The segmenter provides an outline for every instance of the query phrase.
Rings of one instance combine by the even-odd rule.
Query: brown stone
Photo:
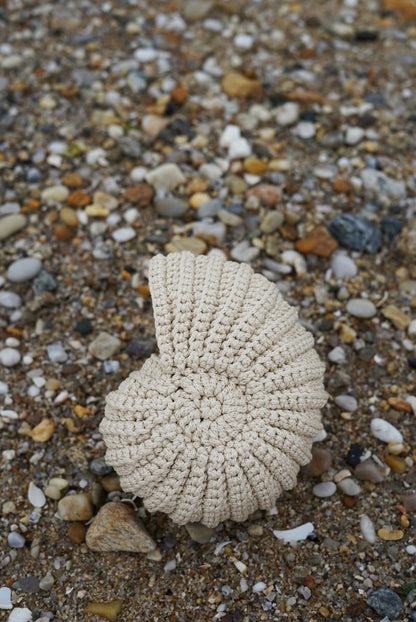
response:
[[[96,616],[112,621],[116,620],[122,609],[122,601],[119,599],[115,599],[113,600],[104,602],[100,602],[92,601],[85,607],[84,611],[85,615],[90,616]]]
[[[67,200],[68,204],[72,207],[84,207],[92,202],[91,196],[87,193],[81,190],[76,190],[70,194]]]
[[[342,498],[343,505],[347,508],[351,508],[355,506],[359,498],[347,495],[343,495]]]
[[[396,328],[400,330],[405,330],[409,325],[411,321],[410,317],[393,304],[390,304],[382,309],[382,313],[385,318],[391,321]]]
[[[352,617],[357,617],[361,616],[364,612],[366,608],[366,603],[362,601],[352,603],[347,607],[346,612],[347,616]]]
[[[76,233],[75,228],[71,227],[64,224],[58,224],[53,228],[53,233],[54,237],[61,241],[68,241],[75,237]]]
[[[318,226],[309,233],[308,233],[306,237],[296,242],[295,246],[302,254],[313,254],[322,257],[329,257],[338,246],[338,243],[332,235],[327,230],[324,226]]]
[[[383,0],[383,9],[390,11],[397,11],[401,20],[404,21],[412,20],[416,20],[416,4],[415,0]]]
[[[308,91],[300,88],[290,92],[285,93],[285,97],[289,100],[296,101],[302,103],[310,103],[325,104],[326,100],[321,94],[312,91]]]
[[[336,179],[333,183],[333,190],[338,193],[349,194],[352,190],[353,187],[351,182],[348,180],[343,179],[339,178],[340,179]]]
[[[396,541],[402,539],[404,535],[404,531],[397,529],[391,530],[384,528],[382,528],[377,531],[378,538],[379,536],[382,540],[389,541]]]
[[[45,442],[49,440],[53,434],[57,424],[56,422],[49,419],[45,418],[37,425],[32,429],[31,434],[33,440],[37,442]]]
[[[129,506],[123,503],[115,503],[111,502],[102,506],[89,528],[86,537],[87,546],[92,550],[99,551],[117,551],[140,552],[146,553],[156,549],[156,544],[147,532],[134,510]]]
[[[396,473],[402,474],[406,472],[407,468],[407,464],[405,460],[399,456],[389,454],[384,457],[385,463]]]
[[[405,508],[408,512],[416,512],[416,494],[407,494],[402,497],[402,503]]]
[[[149,205],[153,199],[154,193],[153,187],[150,184],[142,183],[135,187],[127,188],[123,195],[125,200],[135,204],[139,207],[145,207]]]
[[[250,174],[257,175],[261,175],[268,170],[268,163],[263,161],[258,158],[253,157],[249,157],[245,159],[244,164],[245,171]]]
[[[76,212],[73,208],[69,207],[63,207],[60,211],[60,218],[64,224],[69,226],[70,227],[77,227],[79,222],[77,213]]]
[[[240,73],[233,71],[225,74],[222,80],[222,88],[225,93],[231,97],[262,99],[264,94],[262,84],[260,80],[252,79],[248,78]]]
[[[388,400],[388,404],[394,409],[398,411],[408,413],[412,413],[412,408],[411,404],[407,401],[401,398],[394,397],[390,397]]]
[[[261,183],[248,190],[246,193],[246,198],[253,196],[257,197],[262,203],[268,207],[274,207],[281,202],[282,198],[282,190],[280,186],[275,185],[271,184]]]
[[[171,92],[171,96],[173,101],[178,105],[182,105],[188,98],[189,97],[189,93],[188,89],[184,86],[180,84],[178,84]]]
[[[61,178],[61,183],[69,188],[81,188],[83,185],[83,181],[81,177],[78,173],[68,173]]]
[[[312,449],[312,459],[307,465],[302,468],[302,475],[306,478],[315,478],[321,476],[325,472],[329,470],[332,464],[332,454],[326,449],[313,446]]]
[[[69,524],[68,532],[68,536],[71,541],[75,544],[81,544],[85,539],[86,532],[86,528],[84,524],[79,522],[73,522]]]

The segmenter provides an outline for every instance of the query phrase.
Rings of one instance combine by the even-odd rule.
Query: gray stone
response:
[[[10,214],[0,218],[0,240],[6,239],[26,226],[27,221],[26,217],[22,214]]]
[[[220,245],[224,243],[226,235],[226,225],[222,222],[211,222],[204,221],[200,222],[195,222],[193,225],[193,231],[194,235],[206,239],[215,240],[218,245]]]
[[[341,346],[337,346],[331,350],[328,355],[328,360],[336,364],[341,364],[345,362],[346,360],[346,354],[344,350]]]
[[[6,367],[12,367],[19,363],[21,359],[20,353],[16,348],[7,347],[0,350],[0,363]]]
[[[358,318],[367,319],[371,318],[375,316],[377,312],[375,305],[369,300],[360,298],[355,298],[348,301],[346,308],[348,313]]]
[[[201,544],[209,542],[212,537],[215,533],[215,529],[207,527],[200,523],[191,522],[186,524],[185,527],[188,533],[192,540],[196,542]]]
[[[40,272],[42,265],[41,261],[39,259],[32,257],[27,257],[14,261],[8,268],[7,273],[7,277],[10,281],[18,283],[27,281],[32,279]]]
[[[185,178],[179,167],[173,163],[165,163],[155,168],[146,175],[146,181],[154,187],[158,191],[162,190],[165,191],[172,191],[179,185],[185,182]]]
[[[105,475],[113,472],[113,468],[105,462],[105,458],[103,457],[102,457],[92,460],[89,466],[90,470],[94,473],[98,475]]]
[[[348,395],[343,394],[336,396],[334,400],[337,406],[341,409],[345,411],[352,412],[356,410],[358,406],[358,403],[355,397]]]
[[[188,208],[187,204],[183,201],[174,197],[167,197],[165,198],[156,199],[155,204],[155,208],[158,214],[164,217],[171,218],[179,218],[186,212]]]
[[[337,488],[335,483],[331,481],[327,481],[325,482],[321,482],[315,485],[312,490],[314,495],[319,498],[324,498],[332,496],[336,491]]]
[[[55,278],[48,272],[42,269],[37,276],[34,281],[34,288],[37,293],[52,292],[56,290],[57,284]]]
[[[365,251],[369,253],[375,253],[381,248],[382,240],[381,230],[369,220],[348,213],[338,215],[329,223],[328,228],[330,232],[342,246],[358,251]]]
[[[348,477],[338,482],[337,486],[343,493],[349,496],[357,496],[361,494],[362,490],[360,486],[359,486],[352,478]]]
[[[266,234],[270,234],[274,232],[283,224],[284,218],[283,214],[280,211],[274,210],[268,212],[262,221],[260,225],[260,230]]]
[[[8,539],[7,537],[8,545],[12,548],[23,548],[25,544],[25,538],[19,533],[15,531],[8,533]]]
[[[13,292],[5,291],[0,291],[0,306],[7,308],[19,308],[21,305],[21,297]]]
[[[386,205],[390,204],[392,202],[399,201],[406,198],[406,186],[404,182],[389,177],[382,172],[375,169],[366,168],[360,173],[367,196],[377,199],[380,202]]]
[[[355,262],[351,258],[346,255],[342,254],[335,254],[332,258],[331,262],[331,266],[333,274],[336,279],[340,279],[349,278],[356,276],[358,271]]]
[[[212,217],[215,217],[222,208],[222,204],[220,200],[216,199],[211,200],[207,201],[200,206],[197,211],[197,217],[200,219]]]
[[[67,361],[68,355],[60,342],[56,342],[58,343],[51,344],[47,346],[47,350],[48,356],[51,362],[56,363],[63,363]]]
[[[354,474],[357,479],[363,481],[369,481],[375,483],[381,483],[384,479],[384,475],[381,469],[377,466],[373,460],[367,459],[360,463],[355,467]]]
[[[194,21],[202,19],[206,17],[215,4],[213,0],[187,0],[184,5],[183,10],[183,15],[186,21]]]
[[[394,619],[398,617],[402,609],[403,605],[401,600],[397,593],[388,588],[379,588],[381,589],[374,590],[369,593],[367,599],[367,604],[381,616],[386,616],[391,619]]]

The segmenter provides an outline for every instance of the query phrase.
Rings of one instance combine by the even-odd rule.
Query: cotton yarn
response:
[[[226,261],[222,255],[196,256],[188,252],[154,256],[149,265],[149,281],[159,353],[148,358],[139,371],[134,371],[106,399],[105,415],[100,426],[107,448],[106,461],[118,472],[123,490],[138,495],[150,512],[160,511],[167,514],[177,523],[200,522],[211,528],[224,520],[244,521],[255,509],[271,509],[282,491],[294,487],[300,466],[311,460],[312,439],[322,430],[320,411],[328,399],[323,386],[324,367],[313,347],[313,336],[299,324],[296,310],[282,299],[276,286],[246,264]]]

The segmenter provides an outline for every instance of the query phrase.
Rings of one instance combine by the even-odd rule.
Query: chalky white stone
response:
[[[347,128],[345,135],[345,143],[348,145],[355,145],[359,143],[362,139],[364,136],[364,132],[363,128],[351,126]]]
[[[234,142],[240,138],[241,134],[240,127],[234,124],[228,124],[224,129],[220,137],[219,142],[219,146],[223,148],[229,148],[232,144]]]
[[[315,124],[309,121],[301,121],[295,126],[294,131],[296,135],[303,139],[309,139],[315,136],[316,128]]]
[[[366,514],[363,514],[360,519],[360,528],[364,538],[369,544],[374,544],[376,540],[376,534],[373,522],[371,520]]]
[[[351,278],[356,276],[358,271],[357,267],[355,263],[351,258],[346,255],[342,254],[335,254],[331,260],[331,267],[334,277],[337,279]]]
[[[272,530],[275,537],[287,543],[301,541],[305,540],[308,536],[312,535],[314,531],[314,525],[310,522],[309,522],[292,529],[286,530]]]
[[[276,112],[276,119],[277,123],[281,126],[286,126],[291,125],[297,122],[299,118],[300,112],[300,107],[298,103],[292,102],[287,102],[282,105],[277,107]]]
[[[232,143],[229,147],[228,151],[228,155],[231,160],[236,159],[245,158],[251,155],[252,151],[251,146],[248,140],[244,137],[240,137]]]
[[[32,612],[28,608],[24,607],[15,607],[11,612],[8,618],[8,622],[31,622],[32,618]]]
[[[68,197],[70,193],[68,189],[62,185],[57,185],[46,188],[42,193],[41,196],[42,201],[50,202],[64,202]]]
[[[12,609],[13,606],[11,600],[11,589],[8,587],[1,587],[0,590],[0,609],[4,610],[11,609]]]
[[[9,388],[8,384],[2,381],[0,381],[0,395],[4,395],[8,393],[9,392]]]
[[[357,496],[361,494],[362,490],[360,486],[350,477],[346,477],[337,483],[338,488],[345,494],[349,496]]]
[[[312,490],[313,494],[317,497],[322,498],[330,497],[335,493],[337,488],[335,483],[331,481],[321,482],[315,485]]]
[[[0,363],[7,367],[11,367],[16,365],[20,362],[21,358],[21,354],[18,350],[14,348],[7,347],[0,350]]]
[[[25,544],[25,538],[21,534],[16,531],[15,531],[8,533],[8,539],[7,537],[8,545],[12,548],[23,548]]]
[[[403,441],[403,437],[401,433],[397,428],[387,421],[383,419],[379,418],[373,418],[371,422],[371,431],[374,437],[386,443],[389,443],[394,441],[401,442]]]
[[[328,355],[328,359],[332,362],[337,364],[341,364],[345,362],[346,360],[346,354],[344,350],[341,346],[337,346],[331,350]]]
[[[128,241],[132,239],[136,236],[136,232],[133,228],[129,227],[120,227],[112,232],[112,237],[116,242],[123,243]]]
[[[5,291],[0,291],[0,306],[7,308],[19,308],[21,305],[21,297],[13,292]]]
[[[363,319],[367,319],[371,318],[375,316],[377,312],[375,305],[369,300],[364,298],[354,298],[349,300],[346,307],[347,312],[351,315],[355,317]]]
[[[48,356],[51,362],[56,363],[62,363],[67,361],[68,355],[64,349],[61,343],[57,342],[58,343],[51,344],[47,346],[47,350]]]
[[[34,507],[39,508],[44,506],[46,502],[46,499],[44,494],[40,488],[36,486],[33,482],[30,482],[28,489],[28,500]]]
[[[337,406],[341,409],[345,411],[352,412],[356,410],[358,406],[357,398],[349,395],[342,394],[337,396],[336,396],[334,400]]]
[[[181,184],[184,183],[186,179],[181,170],[175,163],[164,163],[146,174],[146,181],[154,187],[158,191],[164,190],[167,191],[171,191]]]
[[[38,259],[34,257],[28,257],[19,259],[10,264],[7,271],[7,276],[8,280],[18,283],[27,281],[33,279],[40,271],[42,267],[42,262]]]

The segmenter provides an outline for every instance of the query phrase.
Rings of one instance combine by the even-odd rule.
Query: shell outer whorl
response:
[[[107,448],[106,460],[119,472],[122,488],[139,496],[148,510],[165,512],[178,524],[198,521],[212,527],[228,518],[243,522],[253,510],[271,508],[281,492],[294,486],[299,468],[310,460],[312,440],[321,429],[320,411],[328,399],[323,387],[324,367],[313,348],[313,338],[297,321],[297,313],[277,295],[277,288],[263,277],[254,273],[249,266],[227,261],[218,256],[195,256],[186,252],[152,258],[149,269],[149,283],[152,296],[159,355],[152,355],[139,370],[134,372],[107,396],[105,414],[100,426]]]

